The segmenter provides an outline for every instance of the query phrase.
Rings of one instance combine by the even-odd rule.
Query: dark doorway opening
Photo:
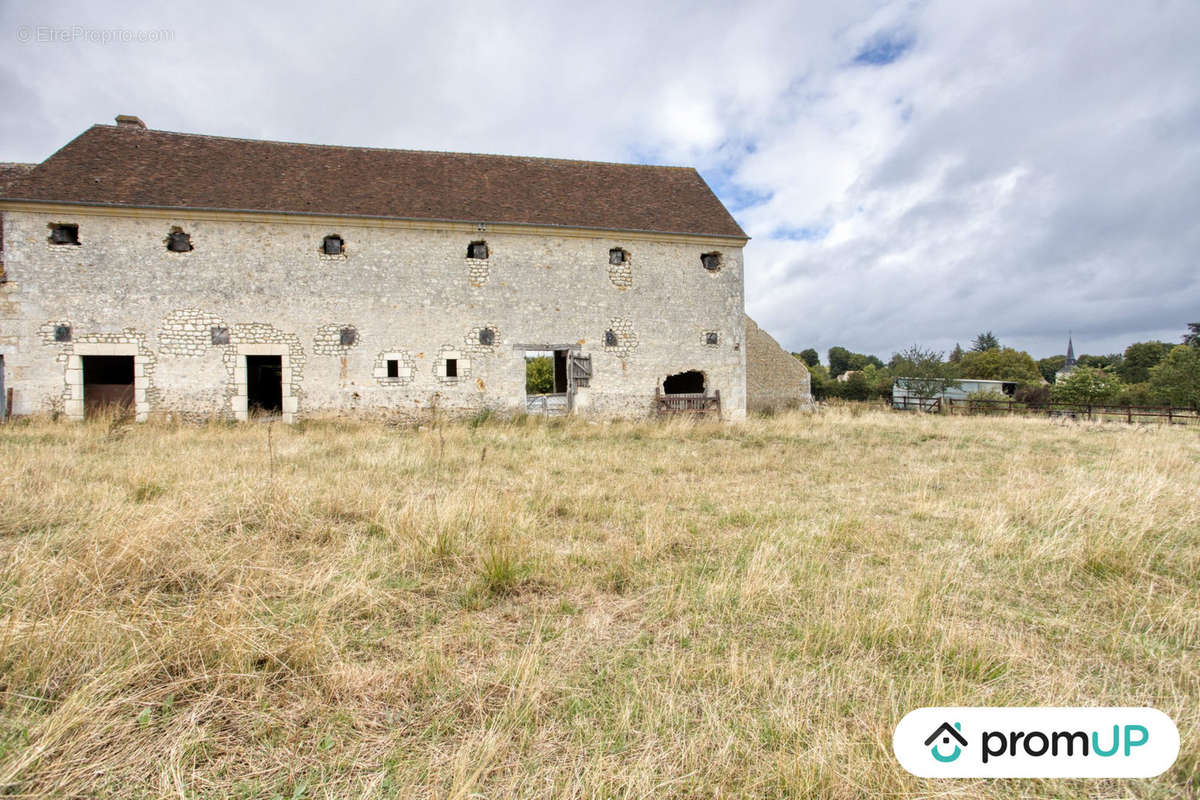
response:
[[[120,414],[132,409],[134,402],[134,356],[82,356],[84,405],[85,418],[107,410],[117,410]]]
[[[555,350],[553,358],[554,368],[554,391],[557,393],[564,393],[568,391],[567,368],[567,350]]]
[[[278,355],[246,355],[248,411],[252,414],[273,414],[282,412],[282,358]]]
[[[705,390],[705,380],[703,372],[692,370],[669,376],[665,379],[663,388],[664,394],[703,394]]]

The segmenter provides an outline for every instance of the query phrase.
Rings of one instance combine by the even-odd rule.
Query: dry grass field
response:
[[[403,427],[337,422],[191,426],[22,422],[0,427],[0,795],[206,798],[477,797],[1189,797],[1200,792],[1200,431],[1013,418],[941,418],[846,408],[752,420],[739,426],[518,420]],[[924,705],[1153,705],[1173,717],[1183,737],[1180,758],[1165,776],[1141,781],[927,781],[903,773],[890,754],[891,731],[904,712]]]

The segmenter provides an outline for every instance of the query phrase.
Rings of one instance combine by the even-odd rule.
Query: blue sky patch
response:
[[[813,225],[811,226],[781,226],[771,231],[767,238],[795,241],[813,241],[825,238],[831,229],[828,225]]]
[[[871,66],[882,66],[893,63],[911,49],[915,42],[914,38],[910,35],[897,32],[879,34],[866,44],[853,59],[855,64]]]

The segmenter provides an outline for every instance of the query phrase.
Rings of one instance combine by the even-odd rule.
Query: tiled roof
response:
[[[22,163],[0,162],[0,197],[3,197],[8,187],[13,184],[16,180],[30,172],[37,165]]]
[[[694,168],[685,168],[486,155],[315,145],[228,138],[150,130],[134,125],[95,125],[16,181],[3,193],[8,199],[140,207],[213,209],[425,220],[503,223],[739,237],[746,235]]]

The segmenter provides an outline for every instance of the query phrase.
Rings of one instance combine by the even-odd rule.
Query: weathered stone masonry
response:
[[[116,126],[93,125],[38,165],[0,164],[0,365],[17,414],[56,410],[76,419],[107,402],[133,402],[137,416],[246,419],[254,407],[280,411],[285,420],[331,412],[421,414],[434,407],[451,412],[564,410],[609,416],[645,416],[667,377],[685,372],[687,391],[719,392],[725,417],[739,419],[747,409],[742,250],[746,235],[694,168],[256,141],[152,130],[134,116],[119,115]],[[525,398],[526,353],[555,350],[555,398]]]
[[[465,225],[403,225],[357,220],[256,219],[200,213],[105,212],[83,209],[46,211],[8,210],[3,213],[8,281],[0,289],[9,312],[0,321],[0,342],[18,415],[56,408],[73,417],[82,415],[78,359],[85,352],[136,355],[138,417],[160,412],[189,417],[246,417],[245,355],[268,354],[283,357],[284,415],[369,409],[421,412],[435,402],[446,410],[520,410],[524,400],[524,354],[517,344],[571,345],[593,357],[594,378],[575,396],[576,411],[619,416],[646,415],[656,386],[669,374],[695,369],[704,372],[710,391],[719,388],[728,416],[738,418],[746,407],[741,242],[721,242],[722,269],[706,271],[699,257],[715,248],[711,240],[688,237],[488,230],[488,259],[464,259],[468,244],[481,236]],[[48,245],[47,224],[67,220],[79,225],[79,246]],[[189,233],[193,251],[169,252],[162,241],[174,226]],[[321,254],[321,240],[334,231],[345,239],[345,253],[334,257]],[[72,341],[54,342],[54,327],[70,325]],[[630,254],[622,265],[609,263],[615,246]],[[446,376],[446,359],[457,359],[457,377]],[[400,361],[397,377],[387,377],[387,360]],[[492,331],[490,345],[479,340],[484,329]],[[623,278],[636,262],[636,280]]]

